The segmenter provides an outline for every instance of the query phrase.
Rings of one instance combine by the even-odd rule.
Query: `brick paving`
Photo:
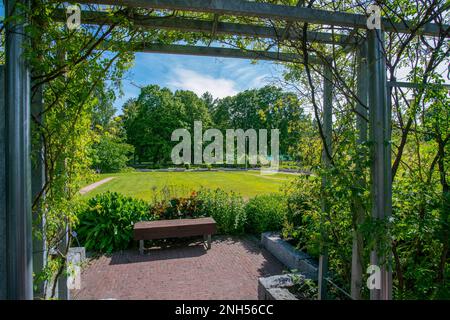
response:
[[[92,260],[83,268],[82,277],[82,288],[72,292],[72,299],[192,299],[196,300],[219,299],[257,299],[257,281],[258,277],[281,274],[284,268],[270,253],[259,247],[257,240],[247,237],[213,237],[212,248],[206,252],[201,242],[181,243],[164,248],[150,248],[145,255],[140,256],[137,249],[118,252],[110,256],[102,256]]]

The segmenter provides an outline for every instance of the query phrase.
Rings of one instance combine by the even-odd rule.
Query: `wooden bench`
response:
[[[151,240],[169,238],[177,238],[203,235],[208,250],[211,246],[211,235],[216,233],[216,223],[213,218],[207,217],[208,218],[186,219],[150,221],[142,221],[134,224],[134,240],[139,240],[139,250],[140,254],[143,254],[144,248],[144,240]]]

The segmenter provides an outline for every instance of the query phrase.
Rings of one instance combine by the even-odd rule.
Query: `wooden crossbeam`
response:
[[[252,2],[241,0],[79,0],[76,2],[84,3],[123,6],[135,8],[162,9],[186,11],[214,13],[225,15],[264,18],[276,20],[300,22],[323,25],[328,25],[344,27],[367,29],[367,18],[365,15],[342,12],[335,12],[319,9],[274,4],[257,2]],[[450,29],[450,25],[444,25],[440,26],[433,23],[428,23],[417,30],[414,30],[414,23],[410,21],[406,21],[401,23],[393,22],[386,18],[382,18],[382,29],[388,32],[403,33],[410,33],[414,32],[420,35],[438,36],[444,31],[448,32]]]

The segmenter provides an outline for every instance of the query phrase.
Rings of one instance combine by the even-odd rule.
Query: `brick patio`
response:
[[[206,251],[200,242],[188,243],[182,243],[166,248],[152,248],[145,254],[140,256],[137,249],[115,253],[111,256],[102,256],[96,259],[92,259],[82,272],[82,289],[72,292],[72,299],[192,299],[196,300],[207,299],[257,299],[257,277],[281,274],[284,268],[272,255],[265,250],[260,248],[256,239],[245,237],[214,237],[211,250]]]

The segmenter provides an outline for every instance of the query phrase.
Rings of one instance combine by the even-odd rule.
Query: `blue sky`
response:
[[[119,109],[127,99],[137,96],[140,91],[139,87],[151,84],[155,84],[175,90],[179,89],[190,90],[200,95],[207,91],[211,93],[215,98],[222,98],[250,88],[258,88],[274,82],[282,73],[282,66],[271,62],[261,61],[254,63],[250,60],[227,58],[201,57],[180,55],[137,53],[135,57],[135,66],[128,71],[123,82],[124,95],[115,101],[115,106]]]

